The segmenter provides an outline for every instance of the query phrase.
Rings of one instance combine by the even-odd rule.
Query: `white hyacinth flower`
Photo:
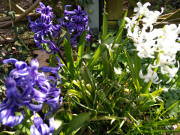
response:
[[[121,73],[122,75],[122,70],[123,69],[119,68],[114,67],[114,71],[115,73],[120,75]]]
[[[153,66],[151,65],[149,65],[147,72],[147,74],[145,75],[143,75],[142,70],[140,71],[139,75],[141,79],[145,79],[144,80],[147,84],[150,80],[151,81],[155,84],[157,84],[161,82],[163,80],[158,81],[159,79],[159,78],[156,72],[152,70]]]
[[[159,16],[163,13],[164,9],[162,8],[161,7],[161,12],[157,11],[148,11],[144,14],[144,18],[142,20],[144,27],[146,27],[146,29],[150,27],[150,32],[153,28],[153,25],[151,24],[153,24],[157,21]]]
[[[161,67],[161,72],[162,74],[166,74],[169,78],[169,79],[167,83],[171,81],[173,77],[175,77],[176,74],[179,68],[179,64],[177,68],[175,65],[177,63],[176,58],[176,54],[180,49],[180,43],[176,41],[179,39],[178,34],[180,34],[180,23],[177,27],[175,24],[167,25],[165,25],[164,28],[153,28],[153,24],[157,21],[159,16],[163,13],[163,9],[162,7],[161,12],[157,11],[150,11],[148,8],[149,5],[150,7],[150,3],[145,3],[143,6],[139,1],[136,8],[134,8],[134,12],[136,12],[136,15],[131,19],[130,19],[126,17],[125,19],[127,22],[126,26],[127,30],[127,34],[129,38],[130,38],[134,41],[134,45],[136,49],[138,55],[141,59],[143,58],[147,58],[154,59],[157,54],[158,63],[156,59],[154,63],[155,64],[148,66],[148,70],[146,75],[142,75],[142,70],[139,75],[146,82],[152,81],[154,83],[159,83],[157,73],[155,73],[152,69],[152,68],[157,67]],[[138,22],[142,22],[142,26],[140,27]]]
[[[176,67],[170,68],[169,66],[165,65],[161,66],[161,72],[162,74],[166,74],[169,78],[169,80],[165,83],[169,83],[175,76],[179,69],[179,61],[178,63],[178,67]]]
[[[148,2],[143,5],[141,4],[143,3],[139,2],[137,4],[138,7],[134,8],[134,12],[136,12],[135,18],[137,19],[138,18],[142,15],[146,14],[149,10],[147,7],[151,5],[149,2]]]

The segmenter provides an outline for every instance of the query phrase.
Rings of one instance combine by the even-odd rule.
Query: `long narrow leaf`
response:
[[[129,67],[129,69],[131,73],[133,78],[133,82],[135,86],[137,93],[141,92],[140,91],[139,83],[138,78],[136,75],[135,70],[133,66],[133,63],[131,58],[127,51],[125,51],[125,53]]]
[[[180,100],[178,101],[173,104],[166,110],[154,119],[153,122],[157,120],[162,116],[168,111],[174,107],[174,106],[180,102]]]
[[[121,39],[123,30],[125,25],[125,18],[127,15],[128,11],[126,11],[122,20],[121,24],[119,28],[119,30],[117,34],[113,43],[112,47],[113,49],[115,44],[119,44]]]
[[[112,63],[114,65],[116,63],[117,59],[123,48],[126,43],[129,39],[127,36],[121,45],[120,48],[117,49],[115,56]]]
[[[95,80],[92,75],[90,71],[89,72],[88,68],[84,67],[81,69],[81,74],[86,83],[91,85],[92,86],[92,90],[95,90],[95,82],[94,84]]]
[[[103,25],[102,32],[102,36],[101,40],[104,41],[107,35],[108,25],[107,13],[104,9],[103,16]]]
[[[105,51],[102,58],[103,70],[103,77],[104,79],[107,75],[108,76],[110,68],[110,64],[108,60],[107,52]]]
[[[88,68],[92,69],[95,64],[99,58],[101,51],[102,46],[100,44],[99,46],[95,53],[90,61],[88,65]]]
[[[70,75],[73,79],[74,77],[74,73],[75,75],[74,70],[74,64],[73,55],[72,48],[70,42],[70,36],[68,31],[68,41],[65,37],[64,42],[64,48],[67,65],[68,70],[69,68]]]
[[[140,73],[141,67],[141,60],[139,56],[138,57],[137,52],[133,52],[135,53],[134,60],[134,65],[136,76],[139,82],[140,82],[139,71]]]
[[[86,40],[85,41],[86,35],[86,30],[85,30],[80,37],[80,40],[78,50],[77,64],[77,66],[81,66],[83,53],[84,52],[84,48]]]
[[[82,113],[80,114],[79,114],[74,118],[73,119],[66,127],[65,130],[66,128],[66,135],[70,135],[77,130],[82,127],[85,122],[89,119],[90,115],[89,113]]]

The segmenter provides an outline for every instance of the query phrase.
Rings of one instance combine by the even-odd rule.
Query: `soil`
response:
[[[26,10],[27,9],[33,4],[33,0],[18,0],[17,6],[18,5],[24,9]],[[4,0],[0,0],[0,13],[3,13],[4,10],[8,10],[7,9],[3,1]]]

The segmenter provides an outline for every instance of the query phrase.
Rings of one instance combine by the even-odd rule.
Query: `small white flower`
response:
[[[120,75],[121,73],[122,75],[122,71],[121,68],[118,68],[114,67],[114,71],[115,73]]]
[[[178,67],[176,67],[170,68],[169,66],[165,65],[161,67],[161,72],[162,74],[166,74],[169,78],[169,80],[165,83],[169,83],[175,76],[178,71],[179,67],[179,61],[178,63]]]
[[[138,7],[134,8],[134,12],[136,12],[136,16],[135,17],[136,19],[140,17],[142,15],[146,14],[149,10],[147,7],[151,5],[149,2],[148,2],[143,5],[141,4],[143,3],[139,2],[137,4]]]
[[[156,22],[161,14],[162,14],[164,10],[165,9],[161,8],[161,12],[157,11],[148,11],[143,15],[145,16],[142,20],[144,27],[146,27],[146,30],[149,26],[151,31],[153,29],[153,25],[152,24]]]
[[[152,67],[154,66],[150,65],[149,66],[147,72],[147,74],[145,75],[143,75],[142,70],[140,71],[139,75],[141,79],[145,79],[143,80],[148,83],[150,81],[151,81],[155,84],[157,84],[161,82],[162,80],[159,81],[158,82],[159,78],[156,72],[152,70]]]
[[[120,45],[119,44],[115,44],[113,49],[112,47],[113,43],[109,44],[105,44],[105,45],[109,51],[110,55],[112,51],[113,52],[114,52],[114,48],[116,48]]]
[[[130,18],[126,17],[125,18],[125,19],[127,23],[125,26],[125,28],[133,28],[134,26],[137,22],[135,18],[133,16],[132,21]]]
[[[164,92],[168,92],[169,89],[165,87],[163,89]]]

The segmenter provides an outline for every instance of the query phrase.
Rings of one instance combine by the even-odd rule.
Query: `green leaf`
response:
[[[75,132],[84,125],[85,122],[89,119],[90,115],[89,113],[80,113],[82,114],[78,114],[75,118],[73,118],[71,122],[70,120],[70,122],[65,128],[65,133],[66,135],[70,135],[74,132]]]
[[[73,79],[75,75],[73,74],[75,74],[74,67],[74,62],[72,48],[70,41],[70,36],[69,32],[67,32],[68,34],[68,41],[65,37],[64,40],[64,48],[65,54],[67,65],[67,67],[70,73],[71,78]]]
[[[135,69],[134,69],[132,60],[130,56],[126,50],[125,49],[125,53],[127,60],[130,72],[131,72],[133,80],[134,85],[136,89],[137,93],[140,93],[140,88],[138,78],[138,76],[136,76]]]
[[[124,46],[127,42],[129,39],[127,36],[121,45],[120,48],[119,47],[115,53],[115,56],[113,60],[112,65],[114,65],[116,63],[119,56]]]
[[[91,59],[93,57],[89,54],[85,54],[82,58],[87,59]]]
[[[148,84],[147,83],[144,89],[143,88],[141,92],[144,93],[149,93],[149,90],[152,84],[152,81],[149,81]],[[159,58],[157,57],[158,53],[155,53],[156,64],[160,63],[159,62]],[[157,72],[158,68],[159,67],[155,67],[154,70],[154,72]]]
[[[27,47],[29,46],[26,46],[26,45],[22,39],[20,38],[18,38],[19,42],[27,49],[25,50],[31,50]]]
[[[164,108],[164,103],[163,101],[160,105],[160,106],[158,110],[157,115],[159,115],[162,111]]]
[[[102,104],[106,110],[107,110],[109,114],[113,114],[114,112],[112,103],[108,100],[104,92],[105,91],[100,90],[99,92],[98,90],[98,97],[101,99],[102,103]]]
[[[51,66],[52,67],[56,67],[56,65],[54,61],[54,60],[56,57],[53,53],[51,55],[50,53],[49,62]]]
[[[134,60],[134,65],[136,76],[138,80],[139,82],[140,80],[139,73],[141,69],[141,60],[139,56],[138,57],[137,52],[133,52],[135,53]]]
[[[95,118],[91,119],[91,121],[101,121],[102,119],[102,121],[106,120],[110,120],[113,121],[123,119],[121,120],[126,120],[128,118],[124,117],[110,116],[102,116]]]
[[[23,133],[30,135],[30,129],[31,123],[23,122],[23,123],[16,126],[15,128],[19,130]]]
[[[125,25],[125,17],[127,16],[127,12],[129,11],[126,11],[123,18],[121,22],[121,27],[120,25],[119,30],[117,34],[113,43],[112,47],[113,49],[115,44],[119,44],[121,39],[123,30]]]
[[[95,81],[91,73],[88,68],[84,67],[81,69],[81,75],[84,80],[85,80],[86,84],[90,84],[92,86],[92,90],[95,90],[95,86],[94,81]]]
[[[99,58],[101,51],[102,46],[100,44],[99,46],[95,53],[90,61],[88,65],[88,68],[92,69],[95,64]]]
[[[175,107],[180,101],[180,100],[178,101],[173,104],[167,109],[155,118],[153,121],[156,121],[157,120],[162,116],[168,111]]]
[[[165,126],[170,125],[177,124],[178,121],[173,118],[169,118],[171,119],[166,119],[155,122],[154,122],[149,125],[154,126]]]
[[[110,65],[107,54],[107,51],[105,51],[102,57],[103,71],[103,78],[107,77],[109,75]]]
[[[111,35],[111,33],[109,33],[102,43],[103,44],[111,44],[114,39],[114,37],[109,35]]]
[[[0,135],[6,135],[4,134],[13,135],[16,133],[14,132],[6,131],[2,131],[1,133],[0,131]]]
[[[30,132],[30,125],[31,127],[32,123],[30,123],[29,119],[32,119],[30,118],[31,116],[31,112],[28,108],[27,110],[27,107],[24,106],[23,108],[25,109],[25,117],[22,123],[14,127],[14,128],[18,130],[22,133],[24,133],[28,135],[32,134]],[[22,114],[20,112],[16,112],[16,115]]]
[[[84,48],[86,40],[85,41],[86,35],[86,30],[85,30],[80,37],[79,45],[78,50],[77,64],[77,66],[79,66],[80,67],[82,62],[82,58],[84,50]]]
[[[156,101],[154,100],[149,100],[147,101],[140,107],[142,111],[144,111],[152,106],[153,106]]]
[[[67,91],[67,95],[71,96],[75,96],[81,98],[82,98],[82,93],[72,89],[70,89]]]
[[[101,38],[102,42],[106,39],[108,28],[108,24],[107,13],[104,9],[103,16],[103,24],[102,33],[102,37]]]
[[[160,96],[160,95],[162,92],[163,88],[158,89],[160,90],[155,90],[155,91],[151,93],[153,97],[155,97]]]

